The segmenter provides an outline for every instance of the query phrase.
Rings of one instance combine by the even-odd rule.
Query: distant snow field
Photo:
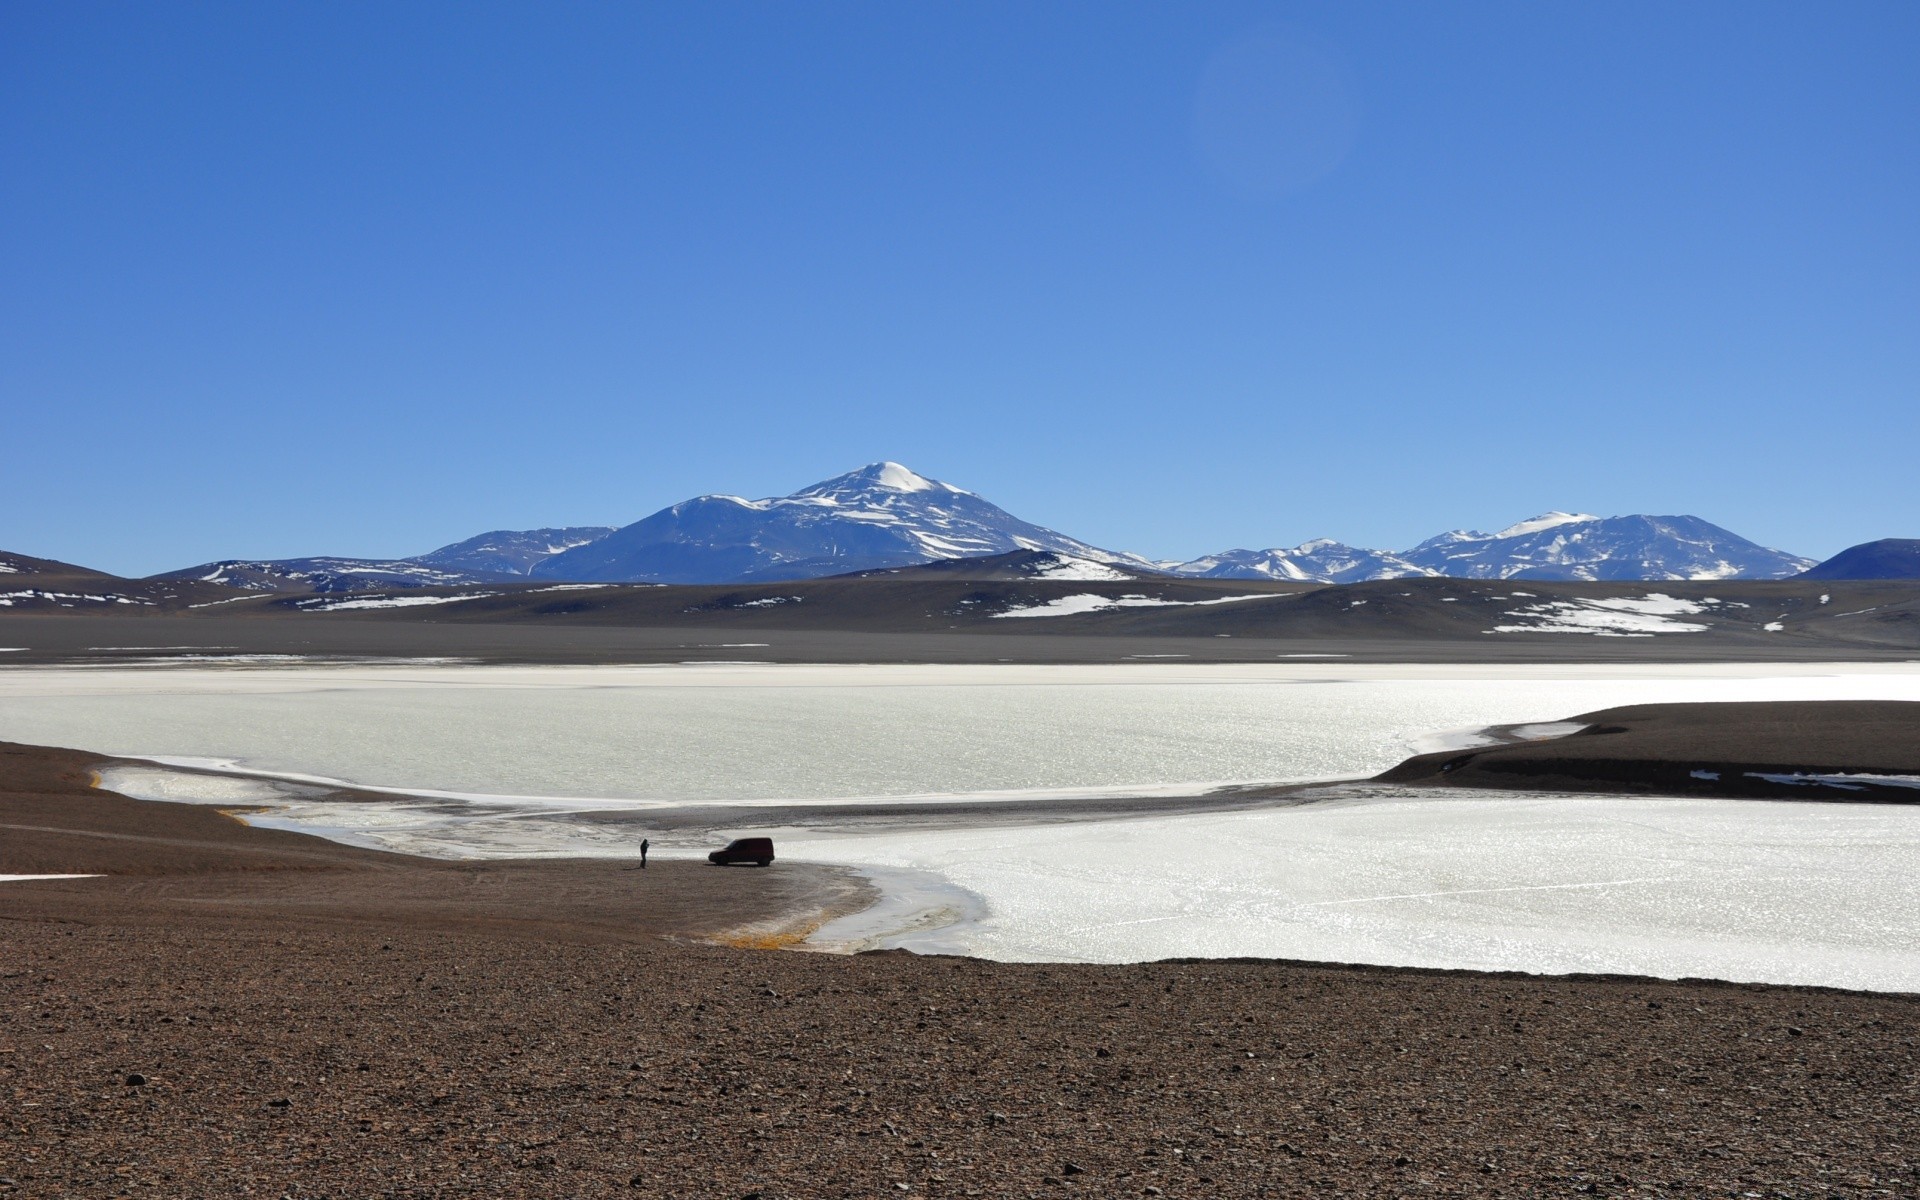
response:
[[[409,596],[385,597],[325,598],[297,601],[296,605],[304,611],[317,612],[332,612],[441,605],[485,598],[501,594],[496,592],[478,592],[455,595]]]
[[[1622,637],[1647,637],[1659,634],[1703,632],[1711,627],[1705,624],[1676,620],[1676,616],[1701,614],[1722,605],[1713,599],[1698,601],[1680,599],[1661,593],[1652,593],[1643,598],[1597,598],[1543,602],[1511,611],[1505,615],[1527,619],[1528,623],[1495,625],[1488,633],[1572,633]]]
[[[1132,607],[1201,606],[1277,598],[1270,594],[1257,594],[1201,600],[1178,600],[1150,597],[1143,594],[1133,594],[1111,597],[1094,594],[1073,594],[1040,603],[1015,607],[991,616],[998,618],[1024,618],[1075,615]]]

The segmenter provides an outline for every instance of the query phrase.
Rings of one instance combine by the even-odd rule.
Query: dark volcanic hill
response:
[[[107,573],[56,560],[43,559],[0,550],[0,589],[30,578],[43,579],[83,579],[87,578],[110,579],[118,578]]]
[[[1077,559],[1152,567],[1142,559],[1100,549],[1016,517],[974,493],[917,474],[897,463],[883,461],[781,497],[753,500],[727,495],[701,496],[664,509],[597,542],[555,556],[533,567],[534,577],[573,581],[694,583],[771,581],[807,578],[1022,550],[1050,550]]]
[[[0,551],[0,611],[21,613],[66,611],[83,612],[112,611],[126,616],[156,610],[173,610],[197,604],[208,605],[236,595],[230,589],[198,581],[162,579],[132,580],[75,564]]]
[[[1920,539],[1893,539],[1889,538],[1853,546],[1805,571],[1801,577],[1812,579],[1907,579],[1920,578]]]

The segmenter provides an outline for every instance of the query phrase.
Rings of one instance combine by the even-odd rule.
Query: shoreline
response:
[[[1093,828],[1170,818],[1415,801],[1447,795],[1449,780],[1403,779],[1410,765],[1551,748],[1587,737],[1614,709],[1573,719],[1484,727],[1421,739],[1452,748],[1408,760],[1375,778],[1217,788],[1145,798],[1125,788],[1094,796],[911,798],[910,803],[888,801],[691,805],[669,810],[647,801],[471,796],[446,792],[354,787],[331,779],[165,757],[120,761],[118,769],[247,785],[236,795],[153,795],[137,786],[126,791],[136,797],[214,806],[217,812],[249,809],[247,825],[323,838],[371,851],[421,855],[442,864],[569,863],[586,872],[617,868],[624,844],[644,831],[656,841],[655,870],[736,834],[761,830],[798,837],[799,853],[783,838],[785,870],[822,872],[835,881],[814,900],[795,899],[794,909],[775,918],[760,915],[705,932],[738,946],[842,951],[902,947],[918,952],[1007,954],[977,947],[965,931],[988,914],[989,901],[940,867],[891,865],[838,852],[808,854],[807,843],[831,836],[835,821],[854,833],[1039,829],[1065,823]],[[425,843],[415,831],[396,835],[344,816],[327,825],[329,807],[412,805],[426,821],[466,830],[476,827],[452,805],[476,800],[490,823],[524,833],[528,819],[575,836],[583,829],[602,840],[572,851],[528,849],[504,853],[480,843]],[[1395,954],[1367,961],[1393,967],[1536,971],[1548,975],[1594,973],[1557,955],[1517,968],[1469,955],[1435,963],[1430,956]],[[1762,709],[1795,711],[1803,725],[1807,711],[1842,713],[1822,734],[1874,713],[1899,709],[1898,733],[1920,704],[1893,702],[1768,702]],[[1158,949],[1127,958],[1014,949],[1015,960],[1143,962],[1181,953],[1159,938]],[[1518,776],[1502,790],[1573,796],[1614,791],[1595,787],[1555,788],[1555,780]],[[1655,706],[1665,711],[1726,717],[1692,732],[1709,734],[1746,710],[1739,704]],[[1737,968],[1719,977],[1818,986],[1825,971],[1747,973]],[[1840,986],[1899,987],[1900,972],[1861,975],[1859,965],[1827,979],[1885,979]],[[1277,960],[1354,961],[1340,953],[1300,955],[1281,940]],[[1672,969],[1661,963],[1647,978],[1719,974],[1713,966]],[[1594,966],[1602,975],[1633,971],[1634,957],[1612,960],[1603,952]],[[1525,892],[1534,888],[1490,886],[1483,890]],[[1701,799],[1698,787],[1678,799]],[[1226,947],[1221,958],[1245,955]]]

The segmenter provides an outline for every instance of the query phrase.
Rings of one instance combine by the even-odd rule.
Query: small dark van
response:
[[[767,837],[749,837],[732,840],[726,847],[708,854],[709,862],[716,865],[726,865],[738,863],[752,863],[761,867],[767,867],[774,859],[773,841]]]

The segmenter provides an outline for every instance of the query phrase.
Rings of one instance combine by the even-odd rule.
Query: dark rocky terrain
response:
[[[1770,701],[1766,702],[1623,706],[1565,718],[1586,728],[1564,736],[1417,756],[1378,776],[1379,781],[1453,787],[1914,804],[1920,802],[1920,701]]]

